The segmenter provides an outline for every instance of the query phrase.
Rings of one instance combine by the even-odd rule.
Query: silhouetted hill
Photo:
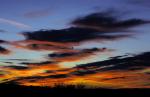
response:
[[[29,96],[34,97],[48,97],[53,96],[51,97],[59,96],[57,97],[63,96],[70,97],[74,96],[77,97],[82,96],[99,97],[120,97],[124,95],[128,95],[134,97],[132,96],[140,95],[144,97],[146,97],[149,93],[149,91],[150,89],[106,89],[102,88],[90,89],[86,89],[85,90],[84,85],[74,86],[76,85],[57,85],[54,87],[53,88],[49,87],[40,87],[28,86],[24,86],[18,85],[14,83],[6,83],[4,84],[0,84],[0,94],[3,95],[4,95],[4,97],[8,96],[12,96],[14,97],[18,96],[19,97],[25,97]]]

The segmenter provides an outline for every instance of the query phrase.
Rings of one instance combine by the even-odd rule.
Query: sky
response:
[[[145,52],[149,52],[150,47],[149,43],[150,39],[149,26],[150,20],[149,13],[150,9],[149,4],[149,0],[82,0],[0,0],[0,74],[1,82],[9,81],[15,79],[19,82],[24,85],[40,85],[40,80],[36,82],[29,82],[27,77],[38,75],[47,76],[46,70],[54,70],[59,73],[62,74],[70,72],[78,65],[91,63],[95,62],[108,61],[111,57],[127,55],[135,56]],[[137,72],[130,71],[126,74],[125,71],[109,71],[103,73],[99,72],[92,75],[85,75],[82,80],[79,75],[79,77],[70,75],[71,77],[64,79],[59,80],[68,80],[65,82],[75,83],[79,82],[83,80],[87,83],[90,83],[102,86],[111,87],[129,87],[130,84],[134,82],[136,83],[141,87],[147,87],[145,86],[139,85],[148,81],[147,75],[143,74],[140,75],[146,76],[145,80],[140,80],[135,82],[135,79],[141,78],[136,74],[139,73],[149,71],[147,67],[142,71],[135,71]],[[117,72],[121,72],[133,77],[129,78],[132,81],[128,83],[121,83],[116,86],[113,85],[113,81],[107,82],[98,82],[98,79],[94,80],[89,80],[96,76],[101,75],[105,77],[111,75],[116,74],[116,76],[122,76]],[[44,77],[44,79],[51,82],[58,79],[53,79]],[[57,71],[59,70],[68,68],[69,70],[61,72]],[[27,69],[19,69],[23,67]],[[45,64],[43,66],[39,64]],[[133,85],[134,88],[137,85]],[[23,77],[26,79],[21,79]]]

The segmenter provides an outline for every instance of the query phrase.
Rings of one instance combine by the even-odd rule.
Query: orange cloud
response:
[[[39,77],[39,79],[35,77],[35,81],[33,76],[33,79],[32,77],[28,79],[27,79],[20,80],[16,81],[23,85],[30,86],[50,86],[52,87],[56,85],[57,84],[76,84],[85,84],[90,87],[94,86],[95,87],[112,88],[149,88],[149,87],[145,85],[146,86],[142,85],[149,81],[150,76],[143,74],[139,74],[132,72],[113,71],[111,72],[106,72],[93,74],[82,76],[78,76],[70,75],[69,77],[65,78],[50,78],[46,77],[41,79]],[[141,80],[141,76],[144,76],[143,80],[142,78]]]

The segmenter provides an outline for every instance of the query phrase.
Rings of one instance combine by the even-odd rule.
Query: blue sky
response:
[[[112,9],[117,10],[121,12],[123,12],[123,18],[129,18],[133,17],[135,18],[150,19],[149,17],[150,13],[149,12],[150,8],[146,5],[147,6],[143,5],[146,3],[139,3],[141,4],[129,2],[130,0],[0,0],[0,29],[7,31],[5,32],[0,32],[0,39],[5,40],[14,41],[19,40],[23,40],[25,36],[22,36],[18,33],[21,33],[25,31],[34,31],[42,29],[59,29],[66,28],[70,26],[70,22],[78,17],[83,16],[90,13],[99,11],[103,10]],[[85,44],[82,46],[80,46],[80,48],[99,47],[103,47],[103,46],[116,49],[115,55],[119,54],[130,53],[137,53],[141,52],[148,51],[150,47],[148,44],[150,39],[149,38],[150,33],[147,33],[150,31],[149,26],[150,25],[145,25],[140,27],[135,27],[137,28],[133,29],[139,31],[139,34],[135,35],[134,37],[121,40],[112,42],[101,43],[97,43]],[[136,0],[131,0],[131,1],[135,1]]]
[[[98,0],[75,0],[77,1],[71,0],[59,0],[59,2],[56,0],[31,0],[0,0],[1,4],[0,2],[1,9],[0,10],[0,18],[2,18],[15,21],[26,25],[31,26],[31,31],[32,30],[47,29],[47,28],[52,29],[59,29],[68,26],[68,24],[70,21],[78,16],[80,16],[91,13],[92,12],[105,9],[111,9],[111,8],[123,11],[129,14],[127,16],[125,13],[125,17],[132,17],[132,16],[137,17],[148,18],[148,14],[149,9],[139,5],[135,4],[129,4],[125,1],[127,0],[104,0],[106,1]],[[9,30],[9,32],[18,32],[26,30],[30,30],[30,29],[23,29],[16,28],[11,25],[0,23],[1,28]],[[38,16],[34,18],[28,17],[25,15],[31,13],[38,15]],[[138,9],[138,13],[136,12]],[[42,15],[42,13],[44,14],[46,15]],[[44,12],[45,10],[45,14]]]

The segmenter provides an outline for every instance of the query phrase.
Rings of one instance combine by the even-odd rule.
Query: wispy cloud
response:
[[[129,4],[141,6],[149,8],[150,4],[150,1],[148,0],[127,0],[127,1]]]
[[[0,23],[4,23],[15,26],[18,28],[25,29],[31,29],[31,26],[21,23],[16,21],[3,18],[0,18]]]
[[[30,11],[25,13],[24,16],[24,17],[29,18],[38,18],[48,16],[50,13],[50,9],[48,8],[45,9],[37,10]]]
[[[6,30],[0,29],[0,33],[7,32]]]

